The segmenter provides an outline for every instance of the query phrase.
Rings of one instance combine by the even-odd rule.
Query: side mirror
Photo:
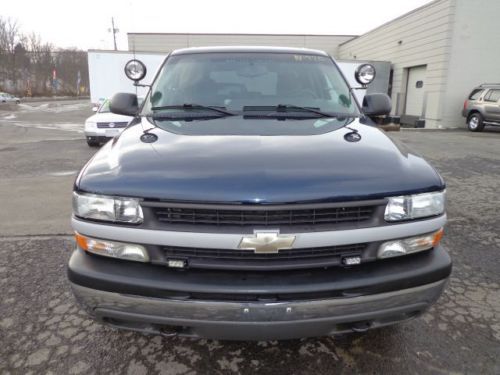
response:
[[[116,93],[112,98],[110,102],[110,110],[112,113],[129,116],[134,116],[137,114],[139,106],[138,103],[138,99],[135,94],[127,93]]]
[[[94,106],[93,108],[92,106],[92,111],[95,112],[97,112],[99,108],[98,106]]]
[[[386,94],[380,93],[376,93],[370,94],[365,95],[363,99],[362,110],[365,115],[370,116],[381,116],[390,114],[392,107],[391,101],[390,97]]]

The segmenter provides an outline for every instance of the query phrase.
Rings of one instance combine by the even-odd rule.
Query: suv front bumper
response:
[[[93,318],[119,328],[168,335],[182,335],[220,339],[255,340],[286,339],[327,335],[351,331],[359,331],[395,323],[417,316],[423,312],[440,297],[451,270],[451,261],[448,254],[440,247],[425,253],[364,264],[348,269],[338,268],[316,271],[257,273],[221,273],[201,271],[173,271],[162,267],[104,258],[86,254],[78,248],[70,259],[68,273],[76,298]],[[276,295],[285,296],[291,293],[304,295],[331,292],[331,297],[276,299]],[[258,300],[245,302],[244,297],[250,294],[263,296]],[[233,299],[215,297],[234,294],[242,296]],[[194,297],[204,294],[206,298]]]

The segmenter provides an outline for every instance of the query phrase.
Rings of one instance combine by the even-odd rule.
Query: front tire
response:
[[[483,117],[480,113],[473,113],[468,117],[467,124],[469,130],[473,132],[479,132],[483,131],[484,128]]]

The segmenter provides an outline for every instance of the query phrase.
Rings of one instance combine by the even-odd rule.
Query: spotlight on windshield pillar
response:
[[[355,72],[355,78],[357,82],[364,86],[368,85],[370,83],[375,79],[376,73],[375,68],[373,65],[369,64],[362,64],[357,67],[357,68]]]
[[[146,67],[144,63],[138,60],[134,59],[132,59],[126,63],[124,70],[125,71],[125,75],[130,79],[134,81],[139,81],[145,77],[147,71]]]

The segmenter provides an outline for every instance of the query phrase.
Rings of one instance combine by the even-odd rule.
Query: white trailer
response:
[[[142,61],[147,66],[147,75],[141,83],[148,84],[152,81],[159,67],[166,57],[165,53],[136,53],[125,51],[88,50],[88,54],[90,93],[91,103],[98,103],[103,100],[111,97],[118,92],[124,92],[137,93],[138,96],[143,96],[147,93],[148,87],[138,87],[134,86],[133,82],[126,77],[124,71],[125,64],[130,60],[135,58]]]
[[[350,86],[354,88],[360,87],[360,84],[355,80],[355,76],[354,74],[357,67],[362,64],[367,63],[373,64],[376,70],[376,75],[374,81],[368,85],[367,89],[355,89],[354,92],[360,104],[362,104],[363,97],[367,93],[388,93],[390,76],[391,65],[389,62],[381,61],[372,61],[350,60],[337,60],[337,63],[347,80]]]

